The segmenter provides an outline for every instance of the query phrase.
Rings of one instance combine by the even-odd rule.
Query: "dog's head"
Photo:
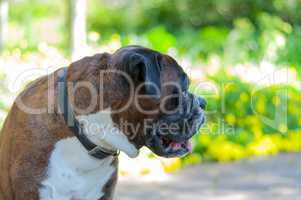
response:
[[[204,111],[206,103],[204,99],[188,92],[189,81],[187,76],[175,60],[169,56],[149,49],[138,46],[129,46],[119,50],[109,58],[109,70],[116,70],[116,73],[111,73],[110,77],[111,83],[109,96],[110,106],[112,110],[112,118],[115,123],[135,146],[138,148],[146,146],[159,156],[168,157],[182,156],[188,153],[192,149],[189,140],[198,130],[204,122]]]
[[[162,54],[156,51],[138,46],[128,46],[119,50],[113,54],[98,54],[92,57],[88,57],[76,62],[71,65],[72,70],[68,72],[69,80],[77,83],[84,81],[74,93],[74,106],[76,114],[85,116],[92,113],[101,112],[108,108],[110,111],[110,122],[104,121],[103,123],[113,124],[119,131],[127,137],[125,139],[135,146],[136,149],[146,146],[158,155],[165,157],[183,156],[191,150],[191,146],[189,140],[198,130],[204,122],[205,100],[188,92],[189,81],[187,76],[182,69],[174,59],[167,55]],[[98,95],[90,94],[85,82],[92,83],[93,89],[90,93],[94,91],[99,91]],[[123,150],[117,146],[116,137],[107,137],[111,140],[107,143],[115,143],[114,147]],[[95,104],[90,102],[95,102],[95,96],[98,103]],[[131,153],[131,157],[137,154]],[[102,119],[96,121],[101,123]]]

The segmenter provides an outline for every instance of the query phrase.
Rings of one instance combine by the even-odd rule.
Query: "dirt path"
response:
[[[301,200],[301,154],[283,154],[273,157],[264,157],[241,161],[236,163],[228,164],[204,164],[185,169],[171,176],[170,180],[163,182],[144,182],[137,180],[121,180],[118,186],[116,199],[125,200],[163,200],[167,199],[178,200]]]

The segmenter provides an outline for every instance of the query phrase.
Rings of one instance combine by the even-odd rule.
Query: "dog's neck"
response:
[[[125,153],[130,157],[136,157],[139,152],[137,148],[129,141],[125,134],[120,131],[117,127],[115,127],[111,117],[111,113],[110,108],[93,114],[85,115],[80,115],[76,118],[83,124],[84,132],[91,141],[103,148],[107,150],[114,151],[119,150]]]
[[[100,77],[100,71],[108,68],[108,54],[98,54],[91,57],[87,57],[71,64],[68,68],[67,83],[89,83],[98,93],[93,95],[89,94],[89,91],[79,88],[72,92],[68,87],[69,98],[73,107],[83,109],[82,113],[74,108],[74,111],[78,120],[83,123],[84,132],[93,143],[100,146],[105,149],[114,151],[119,150],[125,153],[130,157],[136,157],[138,154],[138,149],[130,142],[125,134],[114,125],[111,115],[111,108],[113,103],[113,99],[123,99],[114,87],[120,87],[116,81],[112,81],[109,76]],[[90,96],[95,96],[103,99],[96,99],[97,103],[92,110],[87,109],[92,100]],[[100,78],[104,82],[100,84]],[[104,88],[98,88],[102,85]],[[100,111],[99,109],[105,109]]]
[[[66,79],[68,84],[68,91],[70,103],[73,105],[75,114],[78,115],[86,115],[90,113],[94,113],[100,110],[111,107],[111,91],[117,92],[112,88],[114,84],[111,79],[108,75],[103,74],[108,67],[107,62],[107,58],[102,54],[97,54],[90,57],[86,57],[82,59],[71,64],[67,69],[67,75]]]

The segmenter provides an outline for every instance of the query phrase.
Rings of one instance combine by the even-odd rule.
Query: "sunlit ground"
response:
[[[301,193],[300,189],[301,185],[301,169],[300,154],[281,154],[277,156],[254,158],[233,163],[222,164],[212,163],[206,163],[201,165],[189,167],[173,174],[165,181],[154,181],[145,182],[143,178],[137,179],[123,178],[119,181],[117,189],[117,197],[121,198],[125,200],[138,199],[150,200],[165,199],[184,200],[182,199],[197,200],[260,200],[264,199],[283,200],[299,199]]]

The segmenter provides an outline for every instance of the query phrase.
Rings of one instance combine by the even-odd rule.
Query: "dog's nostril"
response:
[[[201,97],[198,97],[198,102],[200,107],[204,110],[206,109],[207,102],[205,101],[206,100]]]

